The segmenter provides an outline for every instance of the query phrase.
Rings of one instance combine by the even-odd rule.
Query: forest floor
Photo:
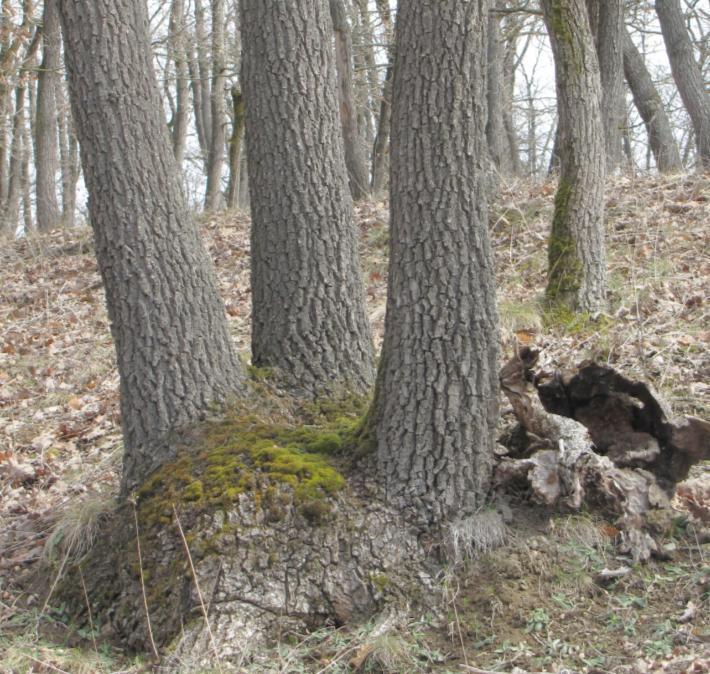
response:
[[[670,536],[672,558],[633,567],[631,573],[610,584],[596,583],[594,574],[629,561],[617,559],[610,538],[611,525],[593,515],[560,515],[522,505],[505,546],[475,561],[445,583],[450,599],[444,616],[391,616],[357,628],[326,629],[273,649],[272,665],[242,670],[257,672],[475,672],[477,668],[493,670],[620,672],[710,672],[710,549],[695,538],[695,529],[682,518]],[[121,455],[117,375],[103,294],[88,228],[28,237],[0,249],[0,672],[137,672],[149,670],[99,640],[82,650],[63,628],[52,641],[34,629],[40,620],[58,621],[59,608],[22,593],[20,579],[41,568],[51,584],[53,572],[42,566],[58,520],[115,495]],[[516,341],[542,348],[541,365],[547,369],[591,359],[608,363],[626,375],[648,381],[678,413],[710,417],[710,179],[700,177],[615,178],[606,189],[610,301],[609,312],[597,317],[545,311],[540,302],[545,283],[546,243],[554,196],[552,184],[517,183],[504,188],[489,217],[496,255],[504,358],[510,357]],[[249,359],[249,219],[239,213],[201,219],[202,231],[214,258],[236,348]],[[386,203],[373,202],[357,207],[368,308],[378,344],[384,325],[388,229]],[[710,502],[710,465],[695,468],[695,493]],[[511,424],[512,410],[503,403],[502,425]]]

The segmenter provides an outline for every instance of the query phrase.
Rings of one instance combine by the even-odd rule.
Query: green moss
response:
[[[197,501],[201,500],[204,496],[203,484],[200,480],[196,480],[188,485],[184,490],[183,494],[185,501]]]
[[[270,379],[273,375],[273,369],[268,367],[259,367],[252,365],[248,365],[247,370],[250,377],[255,381],[260,382],[264,382]]]
[[[377,592],[381,594],[384,593],[390,584],[390,581],[387,575],[383,573],[374,573],[376,574],[371,574],[370,579],[373,585]]]
[[[351,449],[367,400],[353,397],[345,401],[319,400],[301,404],[293,415],[277,415],[276,421],[237,409],[227,412],[221,420],[209,422],[201,428],[197,445],[187,448],[176,460],[157,471],[138,491],[139,516],[143,526],[167,525],[173,521],[173,505],[193,515],[216,510],[225,510],[245,495],[258,507],[263,509],[268,520],[275,521],[284,518],[289,499],[313,524],[325,521],[330,508],[327,500],[347,485],[335,462],[346,463],[345,451]]]
[[[577,294],[582,284],[582,269],[581,262],[577,256],[575,244],[570,227],[569,204],[572,192],[572,185],[561,178],[555,198],[555,206],[551,232],[548,247],[548,280],[546,292],[546,299],[552,305],[559,305],[568,307],[572,309],[576,308]]]

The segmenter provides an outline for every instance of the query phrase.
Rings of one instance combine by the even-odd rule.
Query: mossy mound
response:
[[[317,401],[304,404],[292,416],[282,415],[276,420],[263,417],[250,411],[235,409],[218,420],[205,423],[175,459],[155,472],[136,492],[139,520],[148,527],[173,523],[173,505],[197,514],[228,509],[243,495],[249,495],[255,505],[268,509],[273,517],[278,511],[277,494],[282,502],[285,493],[292,493],[292,501],[311,521],[318,522],[327,514],[328,508],[323,501],[345,488],[346,482],[341,470],[348,465],[347,449],[352,447],[365,405],[364,401],[357,399],[345,402]]]

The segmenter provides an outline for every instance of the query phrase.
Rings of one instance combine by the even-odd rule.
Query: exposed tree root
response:
[[[585,362],[574,372],[548,374],[534,372],[539,353],[524,347],[501,370],[501,384],[527,437],[530,455],[519,457],[503,457],[496,470],[496,484],[500,486],[522,481],[529,485],[534,500],[549,506],[559,505],[576,511],[584,505],[602,510],[617,517],[622,549],[639,562],[661,552],[652,535],[662,519],[659,514],[669,506],[676,484],[685,478],[692,465],[710,456],[710,423],[691,417],[674,420],[665,406],[646,384],[629,380],[609,367]]]

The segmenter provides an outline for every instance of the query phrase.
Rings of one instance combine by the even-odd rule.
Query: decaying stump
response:
[[[674,420],[665,406],[644,383],[629,380],[608,366],[585,362],[574,372],[550,374],[533,372],[539,353],[525,346],[501,371],[501,385],[534,451],[520,458],[504,457],[496,469],[496,484],[502,486],[518,480],[529,484],[534,499],[546,505],[561,505],[576,511],[584,504],[618,517],[622,548],[637,560],[643,560],[660,551],[652,536],[655,513],[669,506],[677,483],[684,479],[692,465],[710,456],[710,423],[691,417]]]

